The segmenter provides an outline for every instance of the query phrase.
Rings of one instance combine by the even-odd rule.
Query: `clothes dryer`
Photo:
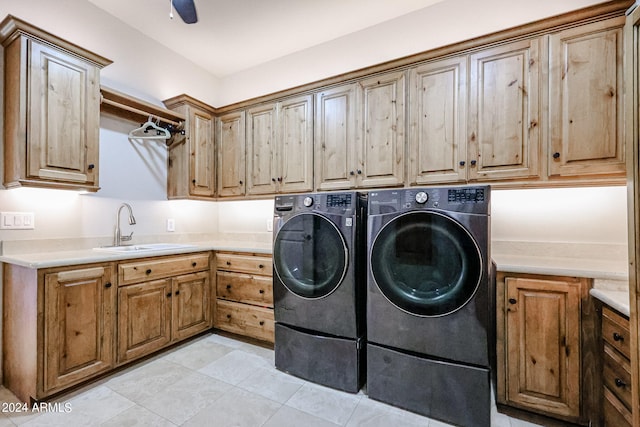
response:
[[[364,380],[364,350],[366,271],[366,195],[355,192],[335,192],[276,197],[274,207],[274,240],[273,251],[274,273],[273,285],[275,318],[275,364],[278,369],[319,384],[354,393],[360,389]]]
[[[490,188],[486,186],[466,187],[424,188],[376,191],[369,193],[368,220],[367,367],[367,391],[371,398],[453,424],[467,426],[490,426],[490,361],[493,347],[494,299],[490,252]]]

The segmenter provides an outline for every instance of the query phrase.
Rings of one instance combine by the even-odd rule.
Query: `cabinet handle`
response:
[[[263,264],[259,264],[258,266],[261,270],[262,268],[263,270],[264,266]]]
[[[459,164],[461,166],[463,166],[467,163],[464,161],[460,161]]]
[[[259,292],[260,294],[264,294],[265,291],[262,289],[260,289]]]
[[[180,291],[178,290],[174,292],[176,293],[175,294],[176,296],[180,294]]]
[[[231,314],[228,314],[226,315],[227,319],[231,319]]]
[[[619,388],[622,388],[626,386],[626,383],[622,380],[618,378],[615,378],[614,383],[615,381],[615,385]]]
[[[471,166],[476,166],[477,162],[477,160],[471,160],[470,162]]]
[[[264,325],[264,321],[260,321],[259,323],[261,327],[262,326]]]
[[[559,152],[555,152],[552,156],[554,159],[558,159],[560,157],[560,153]]]
[[[111,282],[107,282],[104,287],[106,288],[110,288],[112,285],[112,283]]]
[[[508,300],[510,304],[516,304],[517,302],[518,301],[514,298],[511,298]]]
[[[278,182],[282,182],[283,178],[282,177],[278,177],[277,180]]]
[[[352,176],[356,174],[355,173],[353,170],[348,173]]]
[[[166,294],[167,298],[171,298],[172,294],[171,292],[170,292]]]
[[[95,165],[93,164],[89,164],[88,166],[88,170],[91,170],[95,168]]]
[[[616,332],[615,333],[614,331],[613,336],[614,341],[624,341],[624,337]]]
[[[276,179],[274,178],[272,178],[272,182],[276,182]]]
[[[196,184],[196,180],[194,178],[192,181],[193,184]]]
[[[226,265],[229,266],[231,266],[231,262],[230,261],[226,261]]]
[[[152,273],[152,270],[151,269],[147,269],[145,273],[148,275]]]
[[[243,181],[241,179],[239,182],[240,185],[243,185]]]
[[[196,267],[197,266],[197,262],[192,262],[192,267]]]
[[[362,172],[359,168],[357,171],[358,176],[359,175],[363,173]]]
[[[227,291],[228,290],[232,288],[232,285],[231,284],[227,284],[226,287]]]

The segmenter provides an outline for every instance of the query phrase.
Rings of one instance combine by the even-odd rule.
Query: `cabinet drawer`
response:
[[[631,408],[631,373],[630,362],[620,353],[606,343],[604,345],[604,356],[603,379],[604,384],[618,399],[624,403],[627,408]]]
[[[243,302],[273,308],[273,290],[272,278],[267,276],[254,276],[249,274],[218,271],[216,279],[217,297],[239,302]]]
[[[218,299],[216,303],[216,320],[214,326],[219,329],[238,334],[251,337],[270,342],[274,342],[274,317],[273,310],[261,307],[251,306],[251,305],[227,301]]]
[[[604,386],[604,402],[603,406],[604,418],[604,427],[624,427],[632,425],[632,416],[629,410]]]
[[[630,343],[629,320],[605,306],[602,313],[602,335],[604,340],[617,350],[621,352],[626,358],[630,359]]]
[[[246,273],[250,273],[271,276],[272,274],[272,259],[268,256],[264,256],[242,255],[236,254],[216,253],[216,261],[217,269],[222,270],[227,270]]]
[[[180,256],[162,257],[129,263],[119,264],[118,271],[119,285],[123,285],[173,276],[209,269],[209,253],[198,253]]]

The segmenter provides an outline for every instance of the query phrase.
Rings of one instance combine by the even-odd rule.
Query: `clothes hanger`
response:
[[[169,130],[162,127],[152,121],[152,116],[149,116],[149,119],[140,127],[130,131],[129,136],[130,139],[157,139],[165,140],[171,138],[171,134]]]

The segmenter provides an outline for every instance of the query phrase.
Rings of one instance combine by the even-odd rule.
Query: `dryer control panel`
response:
[[[433,187],[375,191],[369,192],[369,215],[376,215],[411,210],[433,209],[447,211],[478,214],[489,214],[489,208],[490,191],[488,186],[468,186],[464,187]]]

